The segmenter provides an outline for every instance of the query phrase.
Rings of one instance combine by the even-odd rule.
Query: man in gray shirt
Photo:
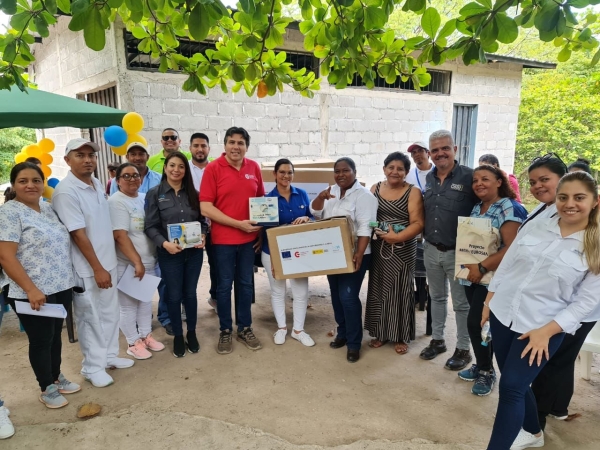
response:
[[[430,152],[435,168],[427,175],[424,198],[425,217],[424,240],[424,260],[432,303],[431,309],[433,334],[431,342],[420,354],[421,359],[430,360],[447,350],[444,339],[444,335],[448,298],[447,284],[450,283],[451,293],[457,328],[457,345],[454,354],[445,364],[445,368],[452,370],[462,370],[471,362],[470,341],[467,326],[469,306],[464,289],[454,278],[455,272],[455,252],[458,220],[459,216],[470,216],[473,207],[478,201],[472,189],[473,169],[459,164],[455,159],[457,150],[450,132],[446,130],[438,130],[430,136]]]

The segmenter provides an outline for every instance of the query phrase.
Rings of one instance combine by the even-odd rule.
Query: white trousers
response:
[[[117,293],[120,309],[120,328],[126,339],[129,345],[133,345],[139,338],[144,338],[151,333],[152,307],[152,302],[142,302],[124,293],[117,289]],[[145,273],[151,275],[157,276],[156,265],[149,265],[145,267]],[[117,268],[118,276],[118,280],[120,280],[128,266],[124,264],[119,264]]]
[[[262,251],[261,259],[269,279],[271,291],[271,302],[275,317],[279,328],[286,328],[285,296],[286,296],[286,280],[275,280],[272,274],[270,255]],[[293,299],[293,330],[300,331],[304,330],[304,325],[308,303],[308,278],[298,278],[296,279],[289,279],[291,287]]]
[[[83,354],[82,375],[88,376],[106,369],[108,362],[117,357],[119,352],[119,320],[120,316],[116,285],[117,285],[117,267],[109,271],[112,282],[112,287],[108,289],[99,289],[93,277],[80,278],[76,276],[76,285],[85,289],[83,293],[73,293],[74,316],[80,347]]]

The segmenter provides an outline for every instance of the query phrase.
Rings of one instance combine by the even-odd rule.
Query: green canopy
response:
[[[77,128],[86,128],[107,127],[113,125],[121,125],[122,119],[127,112],[121,110],[35,89],[28,89],[25,93],[14,86],[11,91],[7,90],[0,90],[0,128],[19,127],[37,128],[37,129],[67,126]]]

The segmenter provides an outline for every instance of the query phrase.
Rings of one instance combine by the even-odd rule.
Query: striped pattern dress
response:
[[[417,245],[416,237],[402,244],[395,244],[392,254],[392,246],[380,239],[371,241],[372,251],[365,319],[365,328],[371,336],[381,341],[403,342],[408,343],[415,338],[414,277]],[[408,203],[413,184],[409,187],[399,200],[391,201],[386,200],[380,196],[381,181],[376,187],[375,196],[379,202],[377,217],[378,222],[384,221],[393,224],[397,223],[407,227],[409,223]]]

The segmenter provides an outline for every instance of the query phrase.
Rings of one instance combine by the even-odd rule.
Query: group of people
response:
[[[114,383],[106,368],[131,368],[135,361],[119,357],[118,330],[122,331],[128,344],[127,354],[140,361],[165,348],[152,334],[152,302],[138,300],[115,288],[129,265],[140,280],[147,274],[160,277],[158,320],[173,337],[172,352],[178,358],[201,350],[197,335],[197,288],[205,249],[210,266],[210,304],[218,314],[220,329],[216,350],[220,355],[233,352],[233,337],[253,351],[263,347],[252,328],[253,270],[258,254],[268,276],[275,320],[274,344],[285,344],[288,333],[285,305],[286,281],[274,279],[266,230],[249,219],[249,198],[266,196],[278,198],[280,226],[344,215],[352,219],[354,231],[354,273],[327,275],[337,329],[330,348],[346,348],[347,362],[358,362],[365,329],[371,337],[368,346],[379,349],[391,341],[397,354],[406,354],[415,336],[415,276],[424,264],[430,298],[431,340],[419,357],[428,361],[447,351],[445,336],[448,296],[451,292],[457,327],[457,347],[444,366],[473,384],[472,393],[483,397],[491,392],[497,379],[493,356],[500,374],[500,399],[489,449],[518,449],[543,445],[543,431],[548,414],[564,419],[573,390],[574,362],[582,343],[600,315],[600,240],[597,185],[582,160],[573,164],[572,171],[552,153],[535,159],[529,168],[530,191],[541,203],[530,215],[523,209],[515,177],[502,171],[495,155],[483,155],[475,169],[458,164],[452,134],[444,129],[431,134],[428,144],[419,141],[408,148],[409,156],[398,151],[386,156],[383,167],[384,180],[368,188],[358,182],[355,162],[346,156],[334,162],[334,184],[310,200],[305,191],[293,185],[294,165],[286,158],[276,162],[273,173],[275,188],[266,194],[259,164],[246,157],[251,137],[243,128],[232,127],[225,132],[223,153],[212,161],[208,136],[200,132],[191,135],[189,152],[181,151],[178,131],[168,128],[162,134],[163,151],[151,157],[144,143],[131,143],[126,151],[127,162],[116,167],[108,192],[94,176],[99,146],[82,138],[69,141],[64,158],[71,170],[56,188],[51,203],[41,201],[45,176],[34,162],[19,163],[10,171],[13,199],[0,207],[0,263],[3,269],[4,298],[16,310],[16,302],[26,302],[38,312],[45,303],[67,306],[72,302],[83,358],[81,375],[96,388]],[[50,408],[59,408],[69,403],[64,396],[82,389],[60,372],[62,320],[17,313],[29,340],[29,358],[41,390],[40,401]],[[467,279],[455,280],[457,229],[459,217],[487,218],[500,235],[499,250],[477,264],[467,265]],[[309,348],[316,343],[304,329],[309,293],[309,278],[290,279],[293,300],[293,325],[289,336]],[[191,246],[169,240],[168,224],[200,223],[203,239]],[[367,269],[370,273],[364,323],[359,295]],[[481,330],[489,320],[493,344],[482,345]],[[236,327],[234,331],[231,292],[236,283]],[[9,415],[0,402],[0,436]],[[495,272],[490,285],[482,281],[487,272]]]

